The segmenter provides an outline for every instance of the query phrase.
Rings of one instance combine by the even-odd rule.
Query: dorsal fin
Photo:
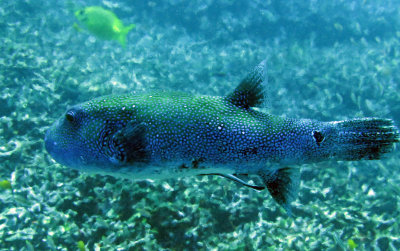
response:
[[[261,106],[266,100],[267,96],[266,90],[267,80],[267,64],[265,59],[253,69],[242,81],[236,88],[233,92],[226,96],[226,99],[234,105],[240,107],[247,109],[251,107]]]

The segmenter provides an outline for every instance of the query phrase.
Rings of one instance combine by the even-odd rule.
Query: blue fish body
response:
[[[297,165],[334,159],[341,160],[379,159],[382,155],[392,150],[394,143],[399,142],[399,132],[390,119],[366,118],[345,121],[323,122],[305,119],[293,119],[270,115],[254,109],[265,101],[264,89],[266,84],[266,65],[263,61],[242,81],[234,91],[224,97],[193,95],[176,92],[160,92],[140,94],[115,95],[97,98],[70,108],[47,132],[45,138],[46,149],[56,161],[67,166],[80,170],[126,178],[139,179],[175,178],[191,175],[219,175],[259,190],[267,188],[274,199],[290,213],[290,202],[295,199],[299,176]],[[264,184],[259,186],[249,184],[239,178],[239,174],[254,174],[260,176]]]

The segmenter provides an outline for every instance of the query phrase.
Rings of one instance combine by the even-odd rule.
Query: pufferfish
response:
[[[224,96],[214,96],[196,95],[179,92],[151,92],[139,94],[114,95],[97,98],[69,108],[47,131],[45,137],[45,146],[48,152],[59,163],[78,170],[131,179],[151,179],[174,178],[195,175],[216,175],[224,177],[257,190],[267,189],[274,199],[278,203],[290,214],[290,204],[296,198],[299,182],[299,165],[329,160],[341,160],[346,161],[379,159],[383,154],[390,152],[399,140],[399,132],[392,120],[380,118],[358,118],[349,120],[325,122],[308,119],[295,119],[271,115],[255,108],[262,106],[266,99],[266,64],[264,60],[248,74],[233,91]],[[250,183],[242,179],[243,175],[259,175],[263,184]]]
[[[88,31],[97,37],[104,40],[115,40],[119,42],[123,48],[126,46],[126,37],[131,29],[135,28],[134,24],[124,26],[122,22],[114,13],[99,6],[90,6],[76,11],[75,15],[81,24],[83,24]],[[78,25],[74,23],[74,27],[79,30],[80,29]]]

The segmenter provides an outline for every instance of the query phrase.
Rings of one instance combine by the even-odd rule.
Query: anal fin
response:
[[[286,167],[267,172],[260,172],[259,175],[263,181],[274,200],[285,209],[287,213],[291,216],[291,204],[296,198],[299,185],[300,172],[298,168],[293,168]]]

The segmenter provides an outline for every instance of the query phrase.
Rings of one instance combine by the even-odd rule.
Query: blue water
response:
[[[257,192],[218,177],[196,177],[172,180],[150,181],[131,181],[79,173],[57,164],[43,148],[44,131],[70,106],[101,95],[154,90],[177,90],[196,94],[223,95],[228,94],[256,64],[267,58],[270,99],[269,112],[278,115],[327,121],[363,117],[392,118],[398,126],[400,119],[400,24],[399,1],[244,1],[213,0],[199,1],[58,1],[17,0],[0,2],[0,124],[0,179],[10,181],[13,189],[0,189],[0,249],[5,250],[77,250],[79,240],[89,250],[352,250],[348,240],[354,241],[357,250],[400,250],[399,206],[400,184],[399,153],[398,149],[382,160],[304,165],[298,198],[294,204],[293,217],[288,217],[266,192]],[[125,25],[134,23],[137,27],[128,33],[126,49],[117,42],[102,40],[85,30],[74,29],[74,11],[87,6],[101,6],[115,13]]]

